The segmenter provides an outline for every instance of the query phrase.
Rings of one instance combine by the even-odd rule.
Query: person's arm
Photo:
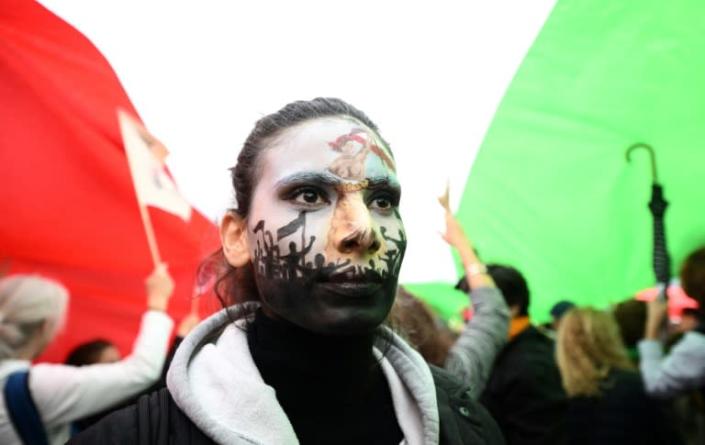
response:
[[[510,316],[509,310],[501,294],[496,287],[485,287],[474,288],[471,294],[474,313],[472,318],[448,353],[444,368],[459,378],[462,382],[470,387],[471,396],[475,401],[479,398],[488,380],[496,357],[506,343]]]
[[[451,247],[456,249],[461,259],[465,270],[468,283],[470,289],[474,289],[480,287],[495,287],[495,283],[487,272],[485,266],[478,257],[471,241],[467,236],[450,209],[449,200],[449,190],[446,188],[445,194],[439,198],[439,202],[443,208],[446,226],[445,233],[441,236]]]
[[[657,300],[652,300],[647,307],[647,321],[645,331],[645,338],[639,342],[638,346],[640,357],[640,368],[646,392],[652,396],[662,398],[670,398],[690,389],[699,388],[705,381],[705,336],[698,333],[690,333],[685,335],[683,339],[674,346],[668,356],[664,358],[662,343],[658,340],[660,331],[666,316],[667,303]]]
[[[48,427],[59,425],[102,411],[115,405],[147,387],[159,378],[166,355],[173,322],[165,311],[174,286],[173,282],[165,267],[161,265],[147,280],[147,305],[149,310],[143,315],[141,327],[131,354],[120,362],[76,367],[64,365],[40,364],[33,367],[30,372],[30,390],[44,424]]]
[[[687,333],[682,340],[673,347],[668,355],[664,358],[662,345],[656,340],[644,339],[638,345],[640,357],[640,368],[646,392],[651,396],[661,398],[671,398],[690,390],[702,387],[705,383],[705,336],[698,333]]]
[[[445,211],[446,231],[443,237],[449,245],[457,250],[463,263],[471,293],[470,297],[473,305],[473,316],[449,352],[444,368],[460,379],[466,385],[470,387],[471,397],[476,401],[482,392],[489,377],[495,359],[506,343],[510,316],[509,309],[504,299],[473,249],[471,242],[450,210],[448,200],[448,190],[439,200]]]

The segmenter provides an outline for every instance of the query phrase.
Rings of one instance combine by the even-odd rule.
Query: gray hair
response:
[[[42,277],[29,275],[14,275],[0,279],[0,360],[15,358],[19,350],[29,342],[45,322],[49,322],[51,327],[49,334],[52,338],[63,324],[68,300],[68,291],[59,283]]]

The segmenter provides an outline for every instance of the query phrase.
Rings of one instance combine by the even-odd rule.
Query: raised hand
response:
[[[168,266],[164,263],[160,263],[145,281],[148,308],[153,310],[166,311],[170,299],[175,287],[174,282],[168,271]]]
[[[446,226],[445,232],[440,235],[449,245],[457,250],[465,269],[470,289],[481,286],[494,286],[492,279],[487,275],[485,267],[476,254],[471,241],[467,236],[459,222],[451,212],[449,202],[449,187],[447,184],[444,194],[438,198],[440,204],[444,209]]]
[[[645,329],[645,338],[654,340],[659,338],[661,332],[667,315],[667,302],[657,297],[647,303],[647,317]]]

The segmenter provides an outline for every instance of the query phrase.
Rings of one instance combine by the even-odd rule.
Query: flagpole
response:
[[[198,316],[199,312],[199,310],[200,294],[193,297],[191,303],[191,307],[190,314]]]
[[[140,209],[141,218],[143,223],[151,256],[155,266],[155,268],[161,263],[161,259],[157,244],[154,230],[148,210],[146,205],[139,202],[138,205]]]
[[[191,302],[190,315],[194,315],[198,316],[199,308],[199,303],[200,297],[203,293],[202,287],[199,284],[199,276],[197,271],[197,273],[192,291]]]

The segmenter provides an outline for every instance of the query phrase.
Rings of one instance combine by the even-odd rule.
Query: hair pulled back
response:
[[[46,321],[50,323],[50,335],[54,335],[60,327],[63,322],[68,300],[68,292],[61,284],[41,277],[28,275],[16,275],[0,279],[0,360],[8,359],[17,357],[19,350],[29,342]]]
[[[319,97],[308,101],[296,101],[288,104],[281,109],[258,120],[245,142],[238,157],[236,166],[230,170],[237,208],[230,210],[246,220],[249,213],[253,193],[257,183],[260,154],[278,136],[285,130],[305,122],[317,119],[332,117],[346,117],[355,119],[379,135],[377,126],[360,110],[340,99]],[[202,265],[201,270],[217,268],[218,277],[215,287],[215,293],[224,306],[247,301],[259,300],[251,264],[240,268],[235,268],[227,263],[220,250]]]
[[[307,121],[328,117],[343,116],[354,118],[377,133],[377,127],[364,113],[353,106],[337,98],[317,98],[309,101],[298,101],[290,103],[278,111],[258,120],[245,142],[239,154],[236,166],[231,171],[233,188],[235,192],[237,207],[235,211],[242,217],[247,217],[250,207],[253,192],[256,182],[259,155],[275,137],[279,135],[282,131]]]

